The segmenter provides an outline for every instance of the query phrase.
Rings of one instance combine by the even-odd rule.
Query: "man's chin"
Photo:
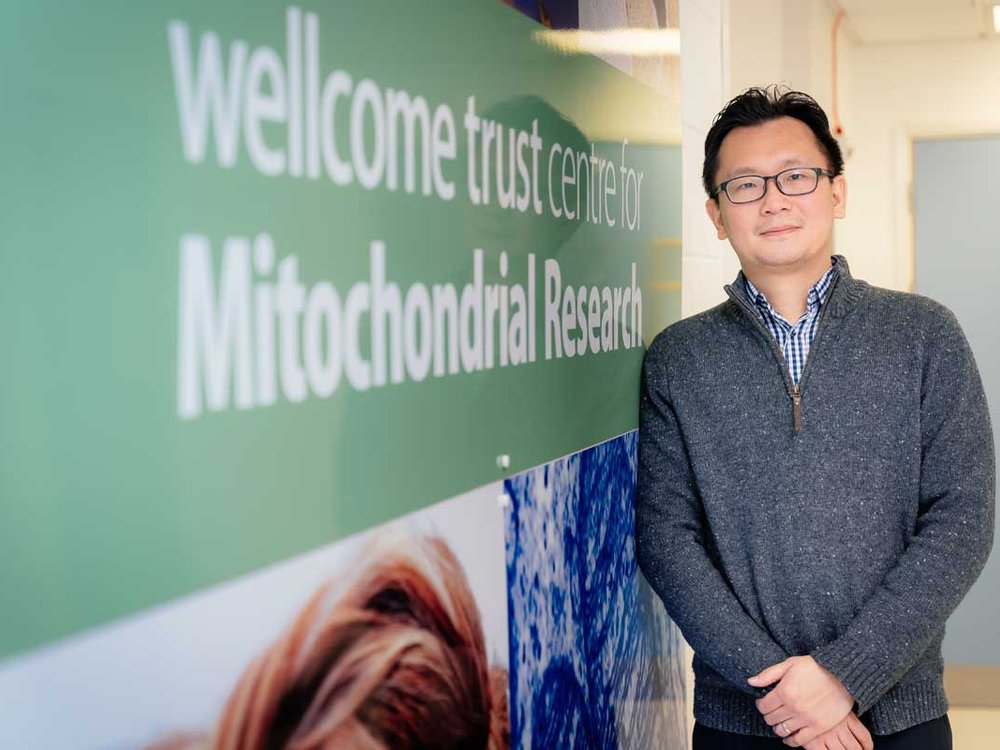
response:
[[[788,245],[790,246],[775,246],[759,252],[754,255],[754,262],[758,267],[776,270],[788,270],[805,268],[814,264],[818,266],[829,259],[830,253],[811,251]]]

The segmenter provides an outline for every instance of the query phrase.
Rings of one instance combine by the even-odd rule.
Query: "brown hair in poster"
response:
[[[377,544],[360,564],[359,573],[337,594],[329,583],[315,593],[287,630],[245,670],[228,700],[212,738],[174,737],[156,745],[158,749],[208,747],[224,750],[355,748],[362,750],[454,749],[506,750],[510,744],[507,671],[488,664],[480,616],[461,565],[442,538],[427,536],[393,539],[391,544]]]

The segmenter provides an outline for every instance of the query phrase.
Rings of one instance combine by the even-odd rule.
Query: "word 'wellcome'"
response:
[[[186,22],[178,20],[168,23],[167,35],[184,159],[196,165],[206,162],[213,150],[216,163],[225,169],[237,166],[242,146],[252,167],[262,175],[317,180],[325,177],[337,185],[418,193],[449,202],[455,198],[460,151],[459,126],[463,131],[466,195],[468,203],[542,215],[545,211],[563,221],[586,222],[637,231],[641,228],[642,172],[627,164],[627,138],[620,143],[621,164],[598,154],[594,143],[588,149],[552,142],[547,151],[537,118],[525,130],[479,113],[475,95],[466,96],[461,126],[448,103],[431,103],[422,95],[383,85],[368,77],[357,78],[339,67],[325,74],[320,71],[320,25],[318,15],[292,7],[286,10],[285,56],[266,44],[254,48],[238,37],[230,42],[226,53],[218,33],[205,30],[196,44]]]

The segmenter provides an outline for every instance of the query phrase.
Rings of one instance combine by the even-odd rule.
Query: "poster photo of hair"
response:
[[[315,592],[288,627],[244,671],[232,691],[213,731],[203,735],[189,733],[172,736],[148,746],[157,750],[244,750],[334,748],[373,750],[432,748],[476,748],[506,750],[510,744],[507,708],[508,681],[506,668],[489,664],[480,614],[462,567],[447,542],[437,535],[378,534],[361,554],[345,584],[326,583]]]

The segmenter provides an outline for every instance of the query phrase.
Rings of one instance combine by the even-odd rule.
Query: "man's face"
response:
[[[773,180],[768,180],[764,197],[752,203],[732,204],[724,192],[719,194],[717,202],[710,198],[705,205],[721,239],[729,239],[745,271],[762,270],[791,270],[821,265],[832,253],[833,219],[844,217],[846,205],[846,184],[842,175],[830,178],[821,175],[816,191],[806,195],[786,196],[778,190]],[[736,128],[725,137],[719,152],[719,163],[715,185],[742,174],[771,175],[793,167],[810,167],[831,168],[827,158],[808,125],[796,119],[785,117],[757,125]]]

